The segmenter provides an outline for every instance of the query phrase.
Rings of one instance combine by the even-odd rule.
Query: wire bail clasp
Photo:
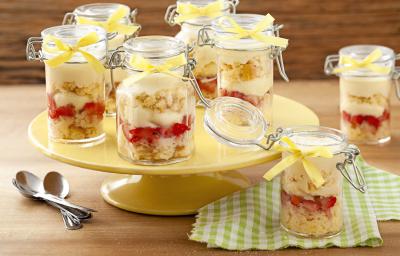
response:
[[[76,24],[77,20],[77,18],[76,14],[72,12],[69,12],[65,14],[62,22],[62,25],[69,25]]]
[[[207,45],[213,47],[215,44],[215,40],[211,38],[211,37],[209,34],[212,30],[210,26],[204,26],[198,31],[197,44],[197,45],[201,47]]]
[[[42,61],[43,59],[43,54],[41,50],[36,50],[35,45],[38,44],[42,45],[43,41],[44,40],[40,37],[31,37],[27,40],[26,53],[26,57],[28,61],[33,61],[38,60]]]
[[[360,155],[360,151],[356,145],[350,144],[345,150],[339,153],[344,153],[345,155],[345,159],[343,162],[339,163],[336,164],[336,167],[341,173],[345,178],[354,188],[363,193],[365,193],[367,188],[366,182],[363,174],[356,164],[356,160],[359,155]],[[351,166],[353,172],[354,172],[355,176],[355,180],[353,180],[353,176],[349,173],[348,166]]]
[[[332,55],[328,55],[325,60],[324,67],[324,71],[326,75],[330,75],[334,74],[333,70],[335,69],[339,62],[340,56],[336,54]]]
[[[394,81],[395,90],[397,98],[400,100],[400,67],[395,67],[392,77],[393,77]],[[400,60],[400,54],[397,54],[395,58],[395,60]]]
[[[286,73],[283,58],[282,53],[284,49],[280,47],[276,46],[272,46],[271,49],[270,59],[275,59],[278,69],[279,73],[283,79],[287,82],[289,82],[289,79]],[[280,35],[279,31],[285,26],[281,24],[282,25],[274,25],[273,28],[273,32],[275,37],[279,37]]]

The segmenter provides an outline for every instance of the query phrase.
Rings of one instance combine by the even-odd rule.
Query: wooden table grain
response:
[[[101,197],[99,190],[101,182],[108,174],[74,167],[49,159],[37,151],[29,144],[27,136],[27,126],[31,119],[45,108],[45,95],[44,86],[5,86],[0,88],[0,114],[1,118],[0,137],[0,255],[149,255],[193,255],[202,254],[206,255],[233,254],[237,253],[216,249],[209,249],[203,244],[188,240],[188,234],[194,221],[194,216],[178,217],[162,217],[137,214],[118,209],[107,204]],[[31,170],[41,176],[52,170],[60,171],[69,180],[71,188],[71,201],[97,209],[93,219],[79,231],[68,231],[64,229],[61,218],[57,211],[42,203],[29,200],[21,196],[11,185],[11,178],[21,169]],[[338,81],[331,81],[297,81],[289,84],[277,83],[276,93],[296,100],[310,107],[319,115],[322,125],[339,128],[339,112]],[[307,250],[287,249],[273,252],[259,251],[240,252],[241,255],[370,255],[397,255],[400,250],[400,221],[379,222],[379,227],[385,244],[378,248],[356,248],[342,249],[336,248]],[[376,166],[400,175],[400,105],[393,95],[392,118],[393,122],[393,136],[391,142],[384,146],[361,146],[362,153],[368,162]],[[257,181],[265,169],[260,167],[247,168],[253,181]]]

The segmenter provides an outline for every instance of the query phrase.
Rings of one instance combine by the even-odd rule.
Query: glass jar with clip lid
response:
[[[137,36],[140,30],[140,25],[135,22],[138,11],[135,9],[131,10],[127,5],[115,3],[93,3],[77,7],[73,12],[66,13],[64,17],[63,24],[90,24],[103,27],[107,31],[108,47],[108,57],[116,50],[122,47],[123,43],[130,38]],[[106,72],[106,113],[109,117],[115,115],[115,97],[116,89],[123,79],[127,77],[127,72],[123,69],[117,68]]]
[[[217,17],[236,12],[236,7],[239,3],[239,0],[178,0],[175,5],[168,6],[165,16],[165,22],[171,26],[180,25],[181,29],[176,38],[180,39],[194,49],[190,54],[192,58],[196,61],[196,66],[193,72],[203,94],[206,98],[213,99],[217,97],[217,80],[216,49],[210,46],[198,47],[197,40],[198,32],[202,27],[211,25],[211,21]],[[213,37],[211,33],[209,37]]]
[[[389,141],[391,136],[390,121],[390,97],[392,89],[392,85],[395,84],[396,94],[400,100],[400,69],[395,67],[395,61],[400,59],[400,54],[396,55],[392,49],[383,46],[375,45],[353,45],[341,48],[338,55],[330,55],[326,58],[325,67],[325,73],[329,75],[334,74],[340,76],[340,100],[341,122],[341,129],[348,137],[352,141],[357,143],[376,144],[380,144]]]
[[[39,60],[45,62],[46,87],[48,111],[48,130],[51,141],[67,143],[95,144],[104,140],[105,136],[103,128],[103,115],[105,111],[104,84],[104,78],[107,49],[107,41],[106,32],[103,28],[92,25],[64,25],[45,29],[41,33],[41,37],[32,37],[28,39],[26,52],[28,61]],[[35,49],[36,44],[40,44],[40,50]]]
[[[288,40],[283,38],[279,37],[279,31],[283,25],[273,25],[274,19],[270,14],[265,16],[254,14],[230,14],[213,20],[211,26],[200,29],[198,37],[198,45],[215,47],[217,51],[218,89],[218,96],[225,96],[236,97],[246,101],[252,104],[261,110],[269,121],[272,121],[273,73],[273,60],[276,60],[280,74],[284,80],[288,81],[283,62],[282,51],[288,46]]]

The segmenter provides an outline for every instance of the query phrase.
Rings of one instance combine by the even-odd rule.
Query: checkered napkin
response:
[[[301,238],[288,234],[280,228],[279,219],[280,197],[280,184],[279,179],[275,179],[271,182],[263,182],[246,190],[235,193],[212,203],[200,209],[190,237],[191,240],[207,243],[207,247],[218,247],[230,250],[248,250],[252,249],[273,250],[289,247],[312,248],[324,248],[333,246],[342,247],[369,246],[374,247],[381,246],[383,242],[378,229],[377,220],[400,220],[400,177],[382,170],[377,169],[368,165],[360,159],[357,164],[364,172],[368,187],[368,192],[364,194],[352,188],[348,182],[344,182],[343,190],[344,204],[344,229],[339,235],[332,238],[318,239]]]

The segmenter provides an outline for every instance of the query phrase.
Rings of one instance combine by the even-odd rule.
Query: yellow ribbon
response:
[[[270,45],[277,46],[284,48],[286,48],[288,44],[288,39],[283,38],[274,36],[269,36],[264,34],[263,31],[269,27],[273,25],[274,19],[269,13],[258,23],[257,23],[253,29],[249,30],[242,28],[235,20],[228,16],[225,16],[220,19],[219,24],[225,32],[233,33],[235,35],[219,38],[222,40],[227,40],[247,38],[251,38],[257,41],[259,41]],[[229,22],[231,26],[225,26],[223,23],[225,20]]]
[[[222,15],[222,11],[224,7],[224,2],[221,0],[217,1],[209,4],[203,7],[198,7],[190,3],[178,3],[176,12],[180,15],[174,18],[175,22],[180,23],[184,21],[200,17],[208,17],[212,18],[217,17]]]
[[[141,79],[150,74],[157,73],[163,73],[179,78],[188,80],[188,78],[179,75],[175,72],[173,70],[187,64],[186,58],[184,54],[180,54],[180,55],[167,59],[165,62],[159,65],[154,65],[144,58],[138,55],[132,55],[129,61],[130,66],[134,69],[142,72],[131,76],[127,79],[129,83],[133,83]]]
[[[61,52],[62,53],[51,59],[45,60],[44,62],[51,67],[56,67],[66,62],[72,58],[74,54],[78,52],[82,54],[82,55],[94,68],[98,73],[104,72],[105,69],[102,63],[95,57],[86,51],[79,49],[96,43],[100,40],[98,36],[95,32],[92,32],[79,39],[76,45],[69,45],[65,44],[59,39],[53,36],[46,36],[44,39],[43,47],[45,51],[56,54]],[[49,41],[53,41],[55,45],[54,47],[49,47],[48,44]]]
[[[382,56],[382,53],[380,49],[376,49],[373,51],[366,57],[362,60],[361,61],[354,59],[349,56],[341,56],[339,63],[344,67],[336,68],[332,71],[335,73],[338,73],[355,70],[362,68],[368,69],[374,72],[382,74],[386,74],[390,73],[391,69],[388,67],[377,65],[372,63],[376,61]]]
[[[279,152],[290,152],[291,154],[283,159],[266,173],[263,177],[269,181],[277,175],[296,162],[301,160],[304,168],[308,176],[314,185],[318,188],[323,185],[324,181],[321,172],[308,158],[322,157],[325,158],[332,158],[333,154],[329,150],[327,147],[321,147],[323,146],[316,147],[310,150],[304,151],[300,150],[295,144],[294,142],[287,137],[284,137],[280,140],[285,143],[288,147],[284,147],[280,145],[275,145],[274,149]]]
[[[82,17],[77,17],[77,20],[78,24],[87,24],[99,26],[103,28],[109,33],[117,32],[117,33],[125,35],[131,35],[136,32],[139,28],[139,26],[123,24],[120,23],[121,19],[122,19],[128,15],[129,11],[129,9],[123,6],[120,6],[105,22],[95,21]]]

